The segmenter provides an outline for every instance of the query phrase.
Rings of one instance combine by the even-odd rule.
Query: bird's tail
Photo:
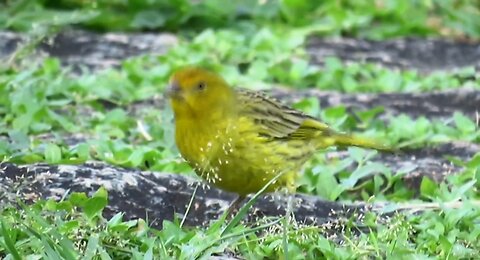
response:
[[[337,146],[343,147],[354,146],[364,148],[373,149],[381,151],[389,152],[393,152],[395,150],[390,147],[376,140],[371,139],[364,137],[356,136],[348,134],[343,134],[339,133],[334,136],[335,144]]]

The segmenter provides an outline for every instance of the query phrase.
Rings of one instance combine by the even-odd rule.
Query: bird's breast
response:
[[[177,146],[182,156],[195,168],[207,168],[211,161],[217,157],[225,150],[231,149],[228,144],[231,146],[231,141],[232,128],[230,123],[225,121],[211,122],[198,122],[187,120],[180,120],[176,122],[176,132],[175,137]]]

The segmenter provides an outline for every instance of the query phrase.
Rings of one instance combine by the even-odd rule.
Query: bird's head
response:
[[[234,99],[234,95],[233,91],[225,80],[220,76],[214,73],[204,69],[196,67],[188,67],[176,71],[171,77],[165,94],[170,98],[171,104],[176,118],[183,117],[189,117],[202,118],[209,116],[221,115],[230,110],[233,105]]]

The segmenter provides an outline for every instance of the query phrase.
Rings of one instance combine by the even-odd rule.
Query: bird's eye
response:
[[[200,90],[204,90],[206,88],[206,84],[203,82],[199,82],[197,86],[197,89]]]

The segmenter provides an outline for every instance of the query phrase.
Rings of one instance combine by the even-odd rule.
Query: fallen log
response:
[[[1,163],[0,168],[0,208],[13,203],[19,199],[26,202],[31,203],[40,199],[49,199],[60,200],[72,192],[84,192],[91,195],[102,186],[109,191],[109,203],[104,212],[105,217],[109,218],[119,212],[125,212],[125,219],[149,218],[149,223],[154,227],[161,227],[164,220],[172,220],[175,214],[182,219],[194,192],[195,194],[192,205],[185,219],[185,224],[192,226],[206,225],[220,216],[228,207],[231,202],[236,196],[218,189],[199,184],[199,179],[177,174],[151,172],[120,168],[97,162],[90,162],[80,165],[57,165],[37,164],[20,166],[9,163]],[[293,204],[293,211],[297,220],[301,223],[310,224],[335,229],[335,223],[353,217],[357,220],[361,220],[366,212],[372,211],[383,214],[388,214],[392,212],[382,212],[387,208],[391,208],[390,204],[369,204],[361,202],[345,204],[341,202],[327,201],[314,196],[297,194],[292,198]],[[284,216],[287,196],[278,193],[261,196],[252,209],[248,219],[253,220],[266,216]],[[402,211],[412,209],[418,210],[436,208],[433,204],[415,205],[399,207]]]

